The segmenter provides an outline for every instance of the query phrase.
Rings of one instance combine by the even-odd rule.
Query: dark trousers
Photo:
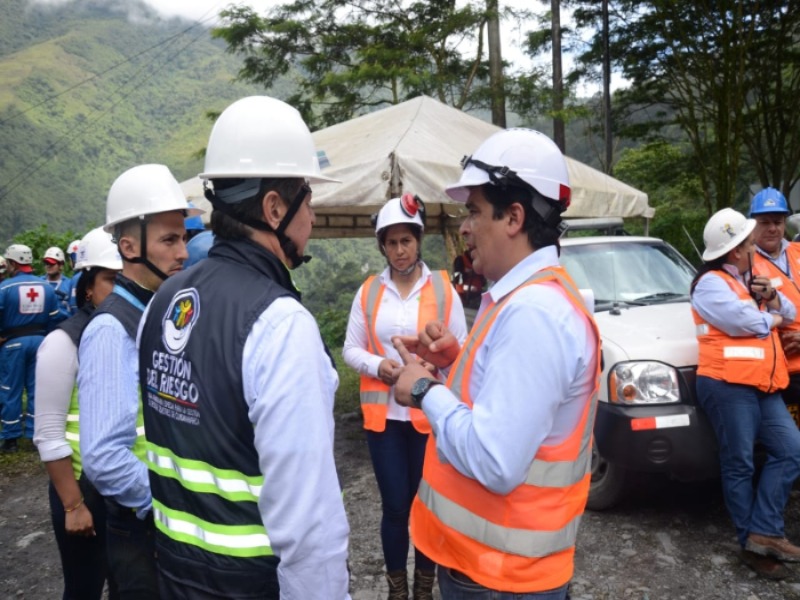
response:
[[[367,431],[367,440],[371,458],[382,501],[381,538],[387,571],[406,570],[410,538],[409,533],[409,521],[411,504],[417,492],[421,478],[427,435],[417,432],[411,423],[406,421],[387,420],[385,432]],[[436,567],[431,559],[415,549],[415,569],[432,570]]]
[[[65,529],[65,514],[62,503],[52,483],[48,486],[52,523],[61,560],[64,583],[63,600],[93,600],[102,598],[103,589],[108,573],[106,554],[106,512],[104,500],[84,475],[78,482],[86,506],[92,514],[96,535],[90,537],[68,534]],[[116,600],[119,596],[115,583],[109,579],[109,599]]]
[[[107,551],[109,570],[117,583],[120,600],[159,600],[159,590],[155,554],[155,528],[151,511],[145,520],[140,520],[132,509],[121,505],[110,499],[106,499],[107,517]]]

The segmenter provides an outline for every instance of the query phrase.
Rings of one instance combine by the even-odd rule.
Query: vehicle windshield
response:
[[[614,241],[580,245],[562,246],[560,261],[574,279],[579,288],[593,289],[595,300],[595,310],[610,310],[614,305],[625,306],[688,301],[690,285],[695,273],[691,264],[669,245],[658,242],[636,242]]]

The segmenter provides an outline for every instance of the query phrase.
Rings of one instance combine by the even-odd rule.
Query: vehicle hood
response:
[[[610,311],[601,311],[594,314],[602,336],[606,367],[624,360],[657,360],[677,367],[696,366],[698,358],[698,347],[695,332],[695,327],[689,302],[682,302],[636,307],[619,307],[619,314],[614,314]]]

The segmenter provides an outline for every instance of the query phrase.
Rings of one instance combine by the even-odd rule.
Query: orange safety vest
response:
[[[696,333],[699,345],[699,354],[697,374],[730,383],[753,386],[765,392],[771,392],[783,389],[788,385],[789,379],[786,359],[776,329],[772,329],[767,337],[733,337],[703,320],[693,307],[692,314],[696,327]],[[731,275],[723,271],[711,271],[706,276],[720,276],[728,285],[741,302],[757,306],[744,285]]]
[[[522,593],[528,593],[556,588],[568,582],[573,573],[575,540],[589,492],[592,436],[599,387],[600,335],[593,318],[586,308],[577,287],[562,267],[550,267],[537,273],[497,303],[490,304],[475,324],[451,369],[447,385],[468,406],[472,408],[469,386],[474,361],[496,318],[512,295],[525,286],[554,282],[574,307],[590,323],[597,341],[597,364],[595,386],[572,433],[560,443],[539,448],[529,469],[526,481],[506,495],[498,495],[439,459],[434,438],[428,440],[421,484],[412,506],[411,531],[415,546],[436,563],[462,572],[480,584],[494,590]]]
[[[452,288],[446,271],[434,271],[421,289],[418,313],[418,331],[422,331],[428,322],[438,320],[449,323],[452,306]],[[360,383],[360,397],[365,429],[378,432],[384,431],[388,409],[390,387],[377,378],[361,374]],[[362,288],[361,303],[363,313],[365,317],[368,342],[367,350],[373,354],[385,356],[385,352],[376,333],[375,327],[378,311],[385,288],[379,277],[372,276],[367,279]],[[430,433],[431,429],[423,412],[418,409],[410,408],[410,417],[415,429],[421,433]]]
[[[786,250],[787,262],[791,277],[784,273],[771,261],[759,253],[755,253],[754,270],[756,274],[769,277],[774,288],[784,294],[800,312],[800,288],[798,284],[800,280],[800,243],[790,243]],[[789,373],[800,373],[800,354],[794,354],[790,356],[786,356]],[[796,318],[794,322],[780,328],[783,331],[800,331],[800,318]]]

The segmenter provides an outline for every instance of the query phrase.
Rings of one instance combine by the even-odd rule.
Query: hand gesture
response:
[[[401,365],[396,360],[386,358],[379,365],[378,375],[382,382],[390,386],[394,385],[397,379]]]
[[[417,336],[395,336],[392,340],[400,340],[409,353],[415,354],[421,359],[434,365],[439,368],[444,368],[451,365],[460,351],[460,345],[454,335],[450,332],[442,321],[430,321]]]
[[[414,383],[421,378],[433,378],[430,371],[411,354],[402,340],[402,336],[396,336],[392,338],[393,345],[400,355],[404,365],[400,370],[394,389],[396,401],[403,406],[411,406],[411,389]]]

